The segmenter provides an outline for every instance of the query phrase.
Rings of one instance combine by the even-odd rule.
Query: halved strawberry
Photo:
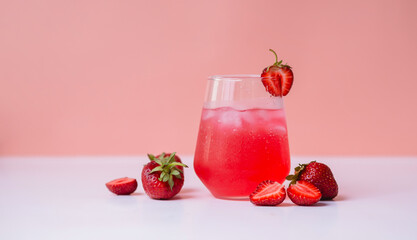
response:
[[[289,92],[292,86],[294,77],[293,73],[290,66],[286,64],[282,64],[282,60],[278,62],[277,55],[274,50],[270,49],[269,50],[274,53],[276,60],[274,64],[264,69],[261,75],[262,79],[262,82],[269,93],[274,96],[286,96]]]
[[[107,183],[106,182],[106,187],[112,192],[115,194],[120,195],[128,195],[132,193],[137,189],[137,184],[138,186],[136,179],[125,177],[126,178],[121,178],[113,180]]]
[[[250,195],[250,201],[254,204],[260,206],[275,206],[283,202],[286,196],[285,187],[277,182],[269,180],[268,180],[261,182],[257,187],[255,191]]]
[[[294,184],[290,184],[287,190],[288,195],[291,201],[296,204],[298,205],[305,206],[309,206],[314,204],[318,202],[322,196],[319,189],[309,182],[301,180],[302,181],[298,181]]]

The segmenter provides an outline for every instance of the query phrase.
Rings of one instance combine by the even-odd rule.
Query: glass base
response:
[[[249,200],[249,196],[225,196],[227,197],[221,196],[217,196],[213,195],[215,198],[223,200],[241,201],[247,201]]]

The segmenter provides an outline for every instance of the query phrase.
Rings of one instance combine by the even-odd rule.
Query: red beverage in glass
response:
[[[268,179],[283,183],[290,170],[290,158],[285,115],[281,97],[271,97],[265,90],[258,76],[217,76],[209,79],[209,89],[201,119],[194,162],[195,172],[212,194],[218,198],[247,198],[260,182]]]

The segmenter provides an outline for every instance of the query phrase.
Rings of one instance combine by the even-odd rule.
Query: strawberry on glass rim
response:
[[[263,84],[268,92],[273,96],[286,96],[289,92],[292,86],[294,77],[293,73],[290,66],[286,64],[282,64],[283,60],[278,61],[277,53],[272,49],[268,49],[275,55],[275,62],[273,65],[266,67],[263,71],[261,75]]]

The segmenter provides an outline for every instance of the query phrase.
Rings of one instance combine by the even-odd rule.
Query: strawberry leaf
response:
[[[171,192],[174,185],[173,177],[171,174],[169,177],[168,183],[170,187],[171,190]]]
[[[288,175],[286,178],[286,180],[293,180],[294,175]]]
[[[155,156],[151,154],[147,154],[148,158],[152,161],[155,160]]]
[[[176,152],[175,152],[171,153],[171,154],[168,159],[167,162],[168,164],[172,163],[175,159],[175,156]]]
[[[170,176],[169,174],[165,174],[162,179],[163,182],[167,182],[169,180]]]
[[[158,171],[163,171],[163,170],[162,166],[158,166],[154,168],[153,168],[150,173],[151,173]]]
[[[159,181],[163,181],[164,178],[166,174],[167,173],[163,172],[160,174],[159,180],[158,178]]]
[[[295,169],[293,170],[295,170],[293,175],[288,175],[286,178],[286,180],[292,181],[290,183],[290,185],[292,184],[296,184],[296,183],[298,180],[300,175],[308,164],[299,164],[299,166],[295,167]]]
[[[182,163],[176,162],[174,162],[170,164],[169,163],[168,168],[173,168],[171,167],[178,166],[187,167],[188,169],[188,166]]]
[[[180,172],[179,171],[174,169],[174,170],[171,171],[171,175],[180,175]]]

